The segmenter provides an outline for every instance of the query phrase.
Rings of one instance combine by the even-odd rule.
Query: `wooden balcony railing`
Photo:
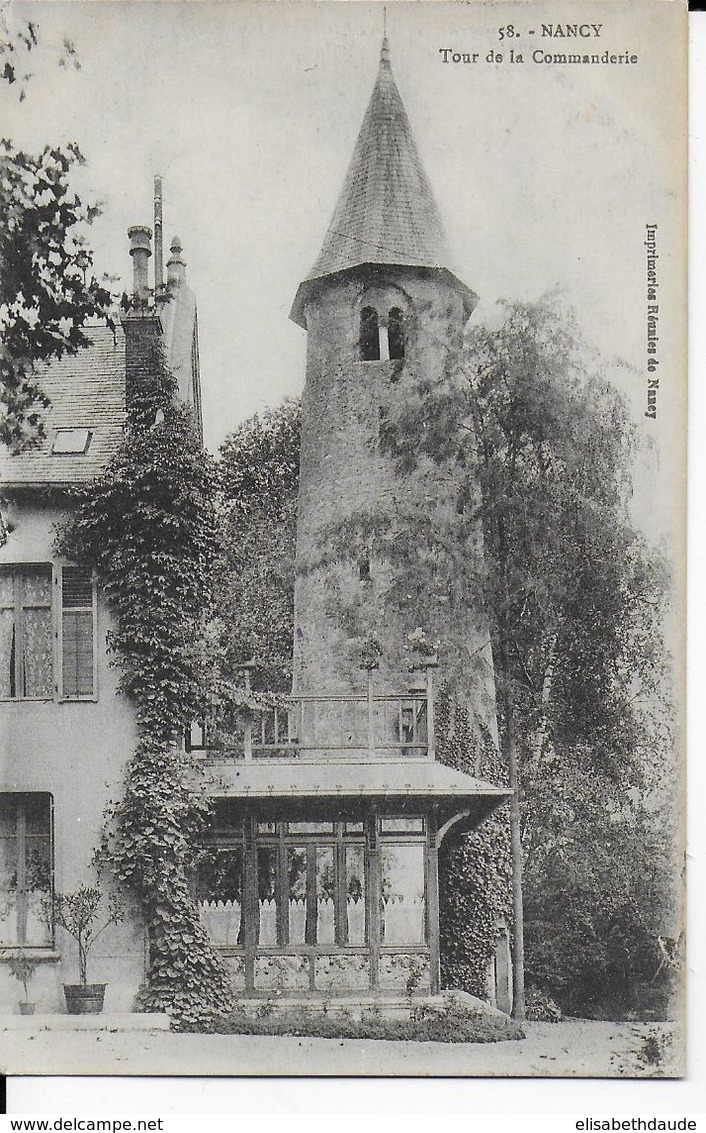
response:
[[[226,725],[216,719],[202,721],[192,726],[186,745],[190,750],[207,752],[211,755],[248,760],[299,758],[305,760],[434,759],[434,706],[430,673],[425,690],[416,689],[404,695],[382,695],[373,693],[371,684],[367,693],[344,695],[297,695],[279,698],[278,706],[262,709],[246,709]]]

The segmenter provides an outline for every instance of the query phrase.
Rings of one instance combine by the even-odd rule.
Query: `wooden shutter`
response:
[[[90,569],[76,566],[63,566],[61,574],[61,602],[62,606],[61,629],[62,697],[66,699],[94,698],[95,692],[95,583]]]

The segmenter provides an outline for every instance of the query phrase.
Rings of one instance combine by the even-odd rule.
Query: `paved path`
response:
[[[199,1035],[156,1032],[0,1032],[0,1069],[12,1074],[190,1075],[195,1076],[276,1075],[440,1075],[530,1077],[679,1077],[682,1052],[673,1026],[666,1024],[619,1024],[573,1020],[555,1024],[529,1024],[527,1040],[489,1044],[452,1044],[223,1035]],[[657,1037],[662,1060],[650,1065],[639,1055],[649,1034]]]

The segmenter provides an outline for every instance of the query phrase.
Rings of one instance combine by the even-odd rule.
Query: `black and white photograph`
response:
[[[686,246],[686,4],[667,0],[348,0],[84,0],[8,0],[0,9],[0,1071],[10,1075],[101,1075],[674,1079],[686,1074],[685,805]]]

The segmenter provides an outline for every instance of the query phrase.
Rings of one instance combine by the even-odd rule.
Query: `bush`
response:
[[[526,1017],[528,1021],[553,1022],[559,1022],[562,1018],[562,1011],[551,996],[535,988],[530,988],[526,997]]]
[[[405,1019],[392,1019],[384,1017],[379,1009],[374,1006],[363,1012],[360,1019],[354,1019],[350,1011],[343,1010],[334,1014],[294,1007],[288,1008],[281,1005],[264,1004],[253,1016],[241,1009],[215,1018],[200,1031],[210,1033],[254,1035],[282,1035],[336,1039],[373,1039],[389,1041],[409,1041],[455,1043],[482,1043],[520,1040],[525,1037],[521,1026],[509,1017],[481,1014],[469,1014],[452,1004],[441,1007],[424,1005],[417,1008]]]

